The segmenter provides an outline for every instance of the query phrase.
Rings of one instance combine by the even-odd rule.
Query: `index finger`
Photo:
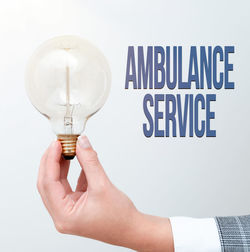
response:
[[[44,170],[46,162],[49,150],[49,148],[51,147],[49,146],[44,153],[40,161],[39,169],[38,174],[37,184],[39,185],[41,181],[41,180],[44,176],[45,168]],[[49,144],[51,145],[53,143]]]
[[[49,180],[56,181],[60,180],[60,164],[62,149],[61,145],[59,141],[54,141],[50,146],[48,150],[47,156],[46,158],[45,165],[43,165],[44,173],[44,177]]]

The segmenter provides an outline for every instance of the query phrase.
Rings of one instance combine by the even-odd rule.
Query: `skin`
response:
[[[37,186],[43,202],[52,218],[56,228],[60,233],[76,235],[91,238],[111,244],[126,247],[135,250],[145,252],[174,252],[173,238],[169,219],[144,214],[138,211],[130,199],[122,192],[111,183],[98,159],[97,154],[93,149],[86,136],[81,136],[78,141],[76,154],[80,165],[82,168],[75,191],[72,190],[67,178],[70,162],[62,158],[61,153],[62,151],[60,142],[56,141],[51,144],[42,157],[40,165]]]

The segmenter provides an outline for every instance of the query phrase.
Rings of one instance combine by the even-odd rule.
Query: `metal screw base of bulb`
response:
[[[57,137],[60,142],[61,142],[62,148],[62,153],[63,157],[67,160],[70,160],[74,158],[76,154],[76,143],[79,135],[58,135]]]

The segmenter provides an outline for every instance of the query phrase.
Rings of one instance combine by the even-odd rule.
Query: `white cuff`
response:
[[[175,252],[221,252],[221,246],[217,226],[215,220],[212,218],[200,219],[185,217],[171,217],[170,220],[172,228],[173,235],[174,241]]]

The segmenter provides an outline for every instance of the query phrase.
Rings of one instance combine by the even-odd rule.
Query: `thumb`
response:
[[[77,158],[86,176],[87,181],[89,189],[90,188],[95,188],[100,185],[103,185],[108,179],[103,169],[103,168],[98,159],[97,154],[93,149],[87,137],[85,136],[81,136],[78,138],[76,152]]]

